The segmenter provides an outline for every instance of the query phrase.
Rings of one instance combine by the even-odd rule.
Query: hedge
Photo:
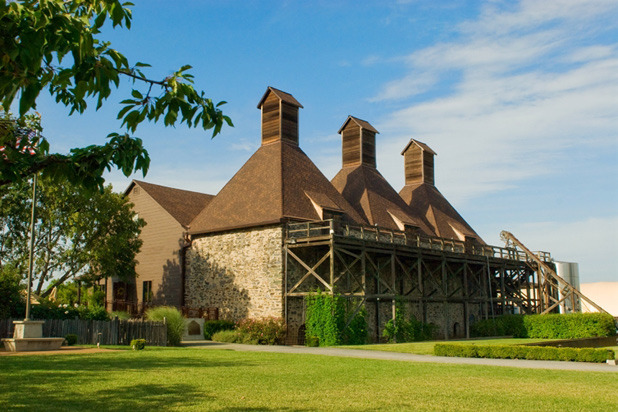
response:
[[[518,338],[571,339],[612,336],[616,334],[616,325],[612,316],[605,313],[574,313],[569,314],[523,315],[505,315],[491,319],[478,321],[472,325],[472,335],[476,337],[499,336],[512,336]]]
[[[610,314],[604,313],[574,313],[572,314],[560,314],[532,315],[523,317],[523,323],[528,337],[533,338],[560,339],[573,339],[595,337],[606,337],[616,335],[616,326],[614,318]]]
[[[207,340],[211,340],[214,334],[220,331],[227,330],[231,330],[235,329],[235,323],[231,321],[225,320],[205,320],[203,329],[204,333],[204,338]]]
[[[434,355],[439,356],[481,358],[512,359],[545,360],[560,361],[595,362],[604,362],[609,359],[615,359],[615,351],[608,349],[584,348],[568,348],[544,346],[545,347],[532,346],[510,345],[487,345],[445,344],[439,343],[434,346]]]

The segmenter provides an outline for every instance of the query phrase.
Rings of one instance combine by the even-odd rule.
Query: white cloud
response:
[[[507,11],[492,5],[488,6],[477,20],[467,22],[456,28],[463,34],[452,42],[439,44],[414,52],[404,60],[408,73],[401,78],[386,83],[372,101],[402,100],[425,92],[428,97],[436,84],[442,85],[448,79],[452,82],[449,93],[412,103],[390,114],[377,124],[382,140],[379,156],[382,173],[393,182],[402,184],[403,176],[399,152],[411,137],[424,141],[439,153],[436,170],[438,186],[447,190],[456,201],[470,199],[516,186],[524,179],[552,173],[574,154],[573,147],[580,152],[590,151],[618,136],[618,49],[614,46],[599,43],[594,35],[599,29],[595,18],[618,10],[617,2],[600,1],[524,1]]]
[[[410,97],[427,91],[437,82],[438,78],[436,75],[428,72],[424,72],[416,73],[414,72],[400,79],[390,82],[384,86],[382,91],[377,95],[368,101],[377,102],[385,100],[401,99]]]

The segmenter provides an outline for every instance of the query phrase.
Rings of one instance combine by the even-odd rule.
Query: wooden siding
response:
[[[281,105],[281,139],[294,143],[294,144],[298,144],[298,107],[282,102]]]
[[[280,99],[275,93],[271,92],[264,101],[262,108],[262,144],[268,144],[280,140],[284,140],[298,145],[298,107],[280,100]]]
[[[144,241],[140,252],[136,258],[138,262],[136,269],[138,276],[136,280],[136,291],[138,307],[142,307],[143,287],[143,281],[152,281],[152,305],[169,305],[178,307],[182,306],[182,280],[180,254],[184,228],[144,190],[135,191],[136,185],[128,195],[129,199],[134,205],[134,209],[147,224],[142,230],[140,237]],[[111,296],[112,281],[108,285],[108,301]]]
[[[416,145],[410,145],[404,154],[405,180],[405,184],[426,183],[434,185],[434,155]]]
[[[428,183],[434,185],[434,155],[426,151],[423,151],[423,182]]]
[[[342,139],[342,163],[343,167],[357,165],[361,163],[360,159],[361,155],[360,136],[361,129],[356,125],[349,121],[345,128],[341,131]]]
[[[262,144],[267,144],[279,140],[281,132],[280,111],[280,99],[275,94],[271,92],[266,99],[262,107]]]
[[[413,145],[405,152],[404,156],[405,178],[405,184],[407,185],[422,182],[423,177],[422,156],[422,151],[418,146]]]
[[[376,168],[375,137],[375,133],[369,130],[362,128],[362,163],[366,165],[371,167]]]

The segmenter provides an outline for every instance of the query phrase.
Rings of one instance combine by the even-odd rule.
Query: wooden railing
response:
[[[323,239],[329,239],[333,236],[337,236],[375,242],[410,246],[438,251],[469,254],[494,258],[522,261],[529,261],[525,253],[514,248],[494,246],[438,237],[434,237],[403,231],[399,231],[376,226],[366,226],[342,224],[332,220],[295,222],[286,224],[286,239],[287,243],[307,242]],[[546,262],[551,261],[551,255],[547,252],[535,252],[539,259]]]

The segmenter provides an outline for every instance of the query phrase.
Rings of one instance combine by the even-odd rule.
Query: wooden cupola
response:
[[[375,137],[378,132],[372,125],[365,121],[351,116],[349,116],[339,130],[338,133],[342,135],[342,167],[361,165],[365,165],[376,169],[376,160]]]
[[[435,186],[434,173],[434,157],[436,154],[430,147],[423,143],[414,139],[410,139],[410,141],[401,153],[404,157],[405,171],[405,185],[412,185],[422,183],[427,183]]]
[[[292,95],[269,86],[259,103],[257,107],[261,110],[262,124],[262,145],[278,141],[285,141],[298,145],[298,138],[299,134],[298,127],[298,109],[303,107]]]

